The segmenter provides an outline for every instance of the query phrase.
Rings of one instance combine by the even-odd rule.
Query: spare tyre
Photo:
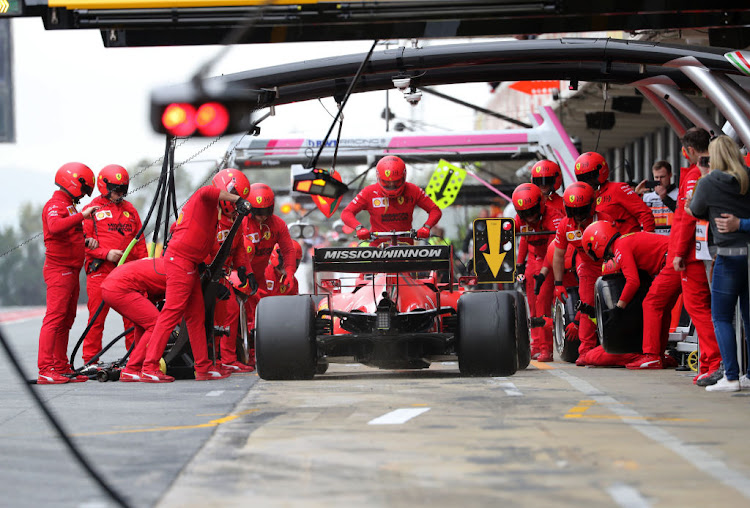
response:
[[[612,310],[616,305],[625,286],[626,279],[622,273],[606,275],[598,278],[595,287],[597,326],[600,342],[607,353],[615,354],[642,353],[643,321],[642,303],[650,287],[652,279],[646,272],[639,270],[640,284],[639,288],[632,300],[624,310],[620,319],[614,324],[610,319]]]
[[[574,321],[577,313],[576,308],[579,301],[579,296],[578,287],[573,286],[565,288],[568,295],[565,302],[555,301],[554,312],[554,339],[555,347],[561,359],[566,362],[573,363],[577,360],[580,341],[577,337],[572,340],[568,340],[565,333],[567,326]]]

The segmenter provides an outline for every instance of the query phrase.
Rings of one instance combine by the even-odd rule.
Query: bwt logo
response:
[[[349,139],[341,139],[338,144],[339,147],[377,147],[384,146],[387,141],[383,138],[353,138]],[[305,147],[314,147],[319,148],[322,144],[322,140],[311,140],[307,139],[304,144]],[[336,140],[330,140],[326,142],[325,147],[332,148],[337,146]]]

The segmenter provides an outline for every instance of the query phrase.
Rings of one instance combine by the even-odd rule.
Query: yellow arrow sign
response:
[[[501,252],[501,241],[502,221],[487,221],[487,226],[489,253],[482,253],[489,267],[493,274],[493,278],[497,276],[507,252]]]
[[[7,0],[0,0],[0,13],[7,13],[9,8],[9,4]]]

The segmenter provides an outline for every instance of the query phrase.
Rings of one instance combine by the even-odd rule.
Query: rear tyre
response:
[[[317,362],[317,349],[315,331],[315,313],[312,299],[308,296],[297,295],[293,296],[278,296],[262,298],[258,304],[256,314],[255,343],[256,365],[258,375],[264,380],[285,380],[312,379],[316,372]]]
[[[466,293],[459,299],[457,312],[458,320],[458,351],[459,369],[461,374],[471,376],[506,376],[513,375],[518,367],[517,343],[515,325],[516,318],[515,307],[515,295],[507,290],[500,292],[484,292]]]
[[[515,291],[515,306],[516,320],[515,325],[517,354],[518,358],[518,370],[526,369],[530,363],[531,357],[531,350],[530,329],[528,315],[527,303],[524,294],[520,291]]]

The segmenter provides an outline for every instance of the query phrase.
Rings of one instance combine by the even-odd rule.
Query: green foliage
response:
[[[34,205],[30,203],[24,203],[19,210],[19,227],[7,226],[0,231],[0,253],[8,253],[0,258],[0,271],[3,275],[0,279],[0,305],[6,306],[13,305],[45,305],[46,289],[42,276],[42,269],[44,261],[44,247],[41,235],[19,248],[13,249],[22,242],[31,238],[40,233],[42,228],[41,219],[42,205]]]

